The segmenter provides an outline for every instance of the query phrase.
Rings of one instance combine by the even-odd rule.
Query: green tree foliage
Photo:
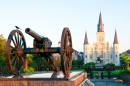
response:
[[[6,40],[3,36],[4,35],[0,35],[0,66],[5,66],[6,65],[5,52]]]
[[[86,64],[84,65],[86,66],[95,66],[95,63],[94,62],[90,62]]]
[[[23,70],[24,73],[30,73],[35,71],[35,69],[31,67],[28,68]]]
[[[124,62],[126,62],[130,63],[130,55],[124,54],[122,54],[121,57],[122,58]]]
[[[130,55],[128,55],[124,53],[125,54],[121,54],[121,57],[122,59],[125,63],[127,68],[129,68],[130,60]]]
[[[27,54],[27,65],[29,66],[33,64],[33,56],[34,58],[33,54]]]
[[[109,64],[105,64],[104,66],[115,66],[115,64],[107,63]]]
[[[41,55],[33,54],[27,54],[27,60],[28,66],[44,66],[44,65],[48,66],[48,64],[45,58],[40,56]]]
[[[83,61],[81,60],[73,60],[72,63],[73,66],[79,65],[83,65]]]

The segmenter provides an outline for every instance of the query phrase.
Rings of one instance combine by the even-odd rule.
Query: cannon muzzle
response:
[[[26,27],[25,32],[36,39],[36,40],[41,41],[42,41],[42,40],[44,37],[38,34],[29,28],[27,28]]]

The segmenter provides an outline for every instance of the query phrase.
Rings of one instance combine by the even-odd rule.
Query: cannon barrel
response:
[[[44,37],[38,34],[29,28],[27,28],[26,27],[25,32],[36,39],[36,40],[41,41],[42,41],[42,40]]]
[[[52,43],[51,40],[46,37],[40,35],[35,32],[29,28],[27,28],[26,27],[25,32],[34,38],[34,45],[33,43],[34,47],[42,48],[43,46],[46,47],[51,47]]]

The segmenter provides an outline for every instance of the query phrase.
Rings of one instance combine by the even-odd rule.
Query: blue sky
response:
[[[122,52],[130,48],[130,36],[129,38],[130,30],[130,0],[63,0],[12,0],[1,0],[0,3],[0,34],[4,34],[3,35],[6,39],[11,31],[11,30],[15,29],[15,25],[19,26],[25,37],[26,41],[28,47],[33,45],[33,38],[26,34],[25,32],[25,28],[29,27],[41,35],[45,36],[50,38],[53,44],[52,46],[55,47],[58,45],[58,42],[61,38],[61,34],[64,27],[69,27],[71,32],[74,50],[75,49],[79,51],[83,51],[83,45],[85,33],[86,30],[88,35],[88,40],[90,44],[96,41],[96,35],[97,27],[99,16],[100,10],[101,12],[104,25],[104,29],[106,34],[106,42],[109,42],[111,46],[113,43],[115,30],[115,26],[116,28],[119,42],[120,46],[120,52]]]

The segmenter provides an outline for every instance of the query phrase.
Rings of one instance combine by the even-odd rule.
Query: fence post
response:
[[[108,79],[112,78],[111,77],[111,72],[112,71],[108,70]]]
[[[101,79],[104,79],[103,72],[102,70],[101,75]]]
[[[90,79],[93,79],[93,71],[90,71]]]

